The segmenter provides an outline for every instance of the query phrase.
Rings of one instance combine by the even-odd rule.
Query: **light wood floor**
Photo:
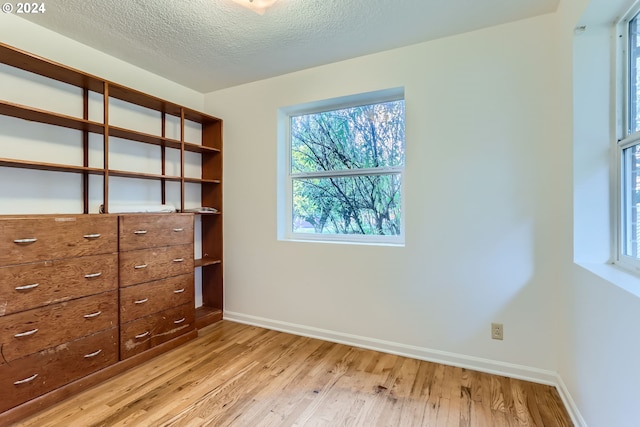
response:
[[[573,426],[556,390],[552,387],[351,347],[230,322],[223,321],[201,330],[199,338],[130,371],[65,401],[23,422],[20,426],[248,426],[457,426],[517,427],[536,426]]]

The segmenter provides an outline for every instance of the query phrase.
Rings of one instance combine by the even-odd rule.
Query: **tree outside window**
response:
[[[405,104],[403,98],[388,101],[290,116],[290,169],[289,174],[292,203],[291,229],[293,233],[304,233],[308,235],[379,236],[401,236],[403,228],[402,219],[402,182],[405,159]]]

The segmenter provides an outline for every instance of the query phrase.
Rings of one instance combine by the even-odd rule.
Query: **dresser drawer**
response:
[[[120,356],[122,360],[128,358],[181,335],[195,329],[195,309],[193,304],[186,304],[181,306],[167,310],[121,325],[120,332]]]
[[[126,251],[165,246],[181,245],[193,243],[194,234],[194,214],[140,214],[138,215],[124,215],[119,217],[120,234],[119,235],[119,245],[120,251]]]
[[[106,254],[59,260],[5,267],[0,267],[0,316],[82,297],[117,289],[118,285],[118,254]]]
[[[62,344],[66,342],[104,330],[118,325],[118,297],[117,290],[101,294],[55,304],[44,307],[0,317],[0,343],[3,357],[5,362],[14,360],[39,351]]]
[[[162,311],[167,309],[185,304],[190,304],[194,305],[194,272],[187,274],[173,277],[166,279],[120,288],[120,322],[124,323]]]
[[[11,265],[48,260],[117,252],[117,216],[88,215],[76,216],[52,216],[21,218],[0,218],[0,245],[3,249],[0,253],[0,265]]]
[[[134,251],[120,253],[119,273],[120,275],[120,286],[127,286],[159,279],[188,273],[192,272],[194,267],[193,256],[193,244],[175,246],[156,248]]]
[[[105,331],[54,347],[36,353],[13,361],[9,364],[0,364],[0,412],[4,411],[59,387],[118,362],[118,332],[116,327]]]

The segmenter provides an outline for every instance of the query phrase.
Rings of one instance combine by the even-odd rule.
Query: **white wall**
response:
[[[555,99],[557,90],[552,14],[488,29],[333,64],[208,94],[205,109],[225,120],[225,306],[228,318],[464,364],[545,380],[555,379],[556,359],[554,351],[555,289],[562,284],[557,280],[556,202],[566,196],[556,189],[565,160],[553,157],[557,147]],[[277,148],[277,110],[284,106],[398,86],[406,88],[406,247],[325,244],[278,241],[276,229]],[[505,341],[490,340],[490,322],[504,322]]]
[[[374,347],[491,370],[501,365],[506,372],[545,380],[549,371],[558,372],[561,391],[579,426],[636,426],[640,417],[636,386],[640,381],[640,329],[638,322],[640,287],[636,278],[602,269],[610,257],[610,146],[612,101],[610,95],[611,27],[616,11],[630,0],[562,0],[556,14],[522,21],[314,69],[208,94],[205,108],[225,119],[225,178],[226,312],[228,318]],[[407,103],[407,247],[399,248],[283,242],[276,240],[277,135],[276,114],[280,106],[404,85]],[[490,341],[488,331],[491,320],[505,323],[505,342]],[[588,22],[587,32],[575,36],[574,27]]]
[[[612,31],[614,22],[633,1],[629,0],[563,0],[558,16],[560,53],[558,67],[562,74],[563,81],[559,98],[566,112],[564,116],[574,129],[562,128],[562,146],[566,148],[566,141],[573,140],[573,212],[565,210],[559,220],[570,226],[573,220],[574,240],[573,260],[567,259],[571,252],[562,253],[562,275],[566,280],[560,291],[559,332],[557,350],[559,358],[558,370],[561,379],[586,425],[593,427],[607,426],[626,427],[638,426],[640,410],[637,386],[640,381],[640,366],[637,356],[640,352],[640,280],[607,264],[611,256],[610,244],[612,237],[610,201],[611,189],[612,140],[615,136],[615,100],[613,96],[611,64],[615,54],[615,36]],[[587,25],[586,32],[573,34],[572,29],[578,25]]]

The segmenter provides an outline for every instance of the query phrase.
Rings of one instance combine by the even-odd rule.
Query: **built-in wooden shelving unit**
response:
[[[0,157],[0,167],[6,167],[83,174],[82,196],[84,213],[89,213],[89,175],[97,175],[102,177],[104,213],[109,213],[110,177],[133,179],[156,180],[161,182],[161,198],[164,204],[166,197],[166,182],[176,182],[180,184],[180,202],[179,211],[185,211],[185,184],[196,184],[201,186],[201,206],[215,208],[219,212],[198,214],[201,224],[202,258],[195,261],[196,268],[202,269],[202,286],[203,306],[197,309],[197,325],[201,327],[222,318],[223,300],[222,179],[222,120],[217,118],[89,74],[0,43],[0,63],[81,88],[84,117],[75,117],[14,103],[0,99],[0,114],[32,122],[78,130],[83,133],[84,165],[76,165],[29,161]],[[161,174],[111,169],[109,165],[109,144],[111,136],[139,143],[161,146],[162,152]],[[113,125],[109,120],[110,99],[115,99],[161,113],[161,136]],[[103,143],[102,167],[89,167],[89,134],[101,135]],[[201,157],[201,178],[184,177],[184,152],[198,153]],[[103,122],[91,121],[88,117],[89,95],[92,91],[103,96]],[[165,149],[180,150],[180,175],[165,174]],[[200,144],[185,141],[185,121],[195,122],[202,127]],[[166,121],[169,116],[179,123],[180,139],[164,137]]]

